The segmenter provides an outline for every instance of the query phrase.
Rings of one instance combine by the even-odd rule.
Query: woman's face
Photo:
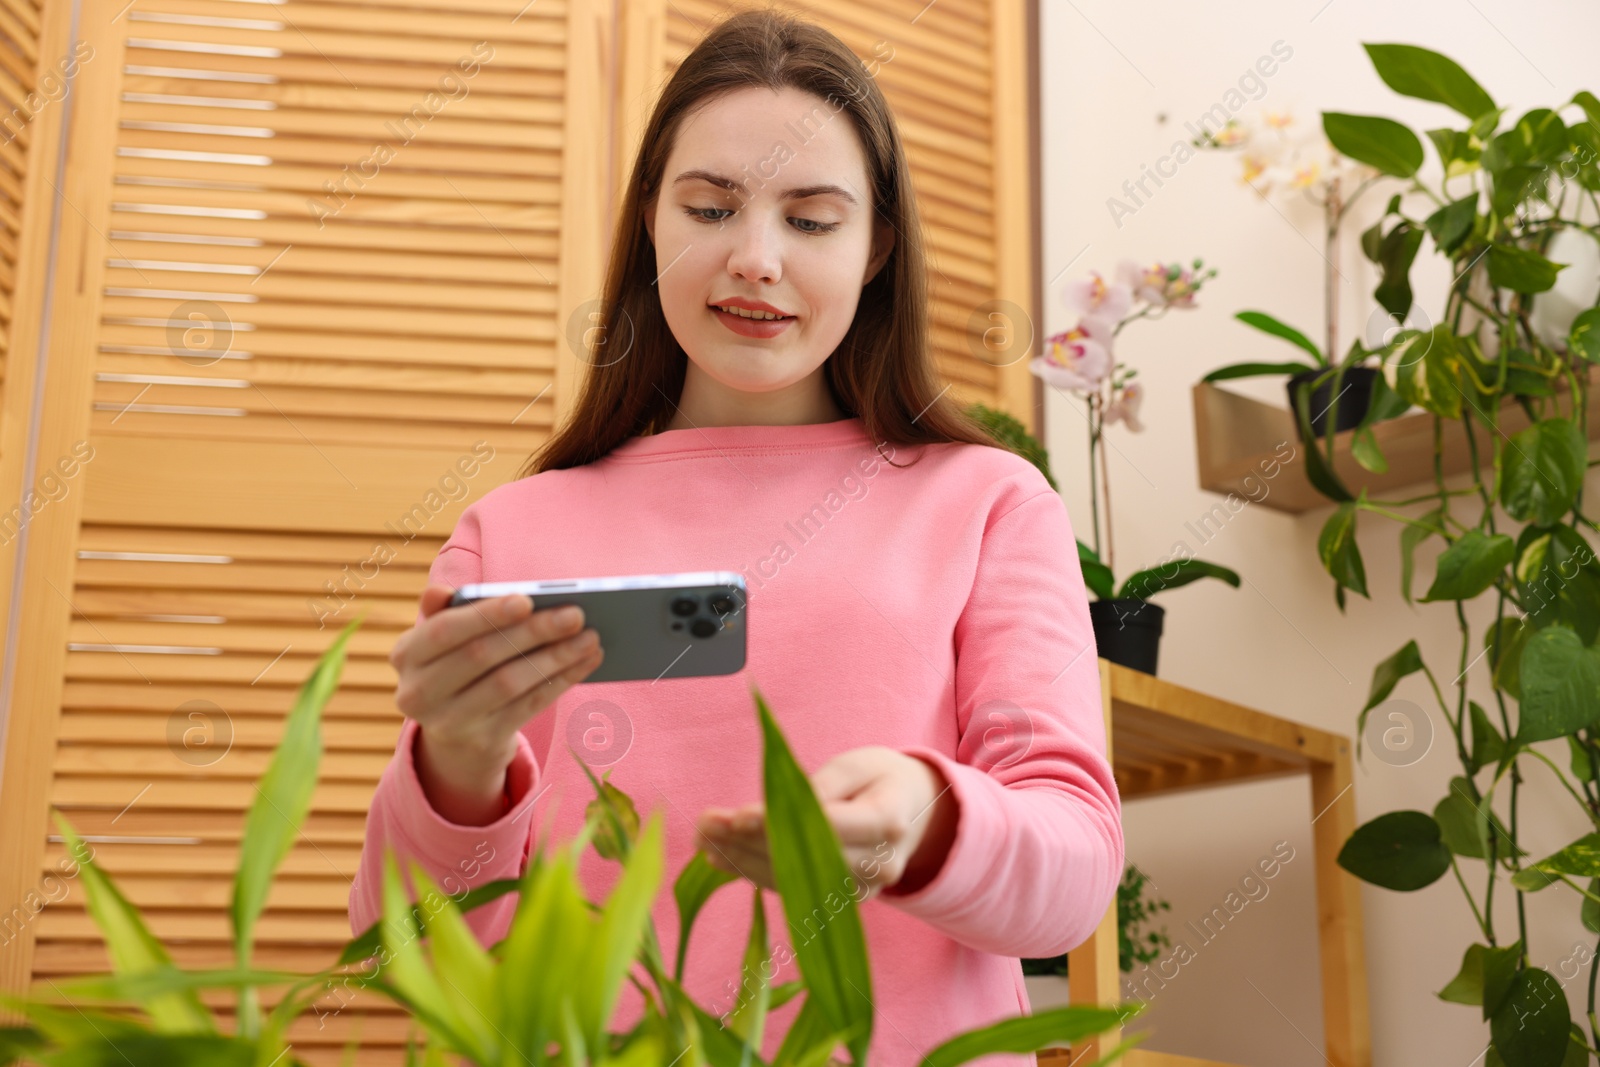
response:
[[[666,321],[690,360],[681,406],[720,422],[742,411],[798,421],[833,408],[820,371],[853,322],[862,288],[885,263],[893,244],[893,228],[876,221],[864,156],[850,116],[815,96],[792,89],[747,88],[716,98],[684,121],[668,159],[657,199],[645,211],[645,224],[656,251],[659,295]],[[756,323],[716,309],[738,301],[768,305],[787,317],[781,322]]]

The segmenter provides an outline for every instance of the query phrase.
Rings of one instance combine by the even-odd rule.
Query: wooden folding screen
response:
[[[284,3],[207,0],[0,0],[0,96],[10,101],[81,42],[89,46],[63,102],[51,101],[0,154],[0,322],[6,347],[0,481],[9,503],[54,470],[50,496],[4,544],[6,687],[0,878],[0,988],[17,989],[107,967],[80,885],[52,876],[64,852],[49,809],[63,811],[184,964],[223,965],[231,956],[226,913],[241,821],[298,685],[341,626],[365,614],[325,724],[326,753],[312,815],[276,885],[259,930],[258,964],[307,970],[326,965],[348,933],[345,905],[369,798],[399,729],[388,649],[411,620],[428,565],[467,502],[509,479],[570,405],[579,371],[568,322],[599,291],[615,193],[653,92],[723,6],[692,0],[292,0]],[[1002,407],[1032,425],[1031,383],[1023,360],[999,368],[973,354],[984,328],[1010,330],[1033,306],[1022,14],[1004,0],[785,4],[830,26],[868,62],[897,110],[913,164],[934,268],[935,349],[956,395]],[[366,1046],[361,1063],[399,1062],[406,1019],[390,1009],[330,999],[293,1031],[297,1056],[332,1063],[353,1035]]]

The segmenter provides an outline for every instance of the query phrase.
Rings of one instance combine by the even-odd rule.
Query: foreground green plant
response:
[[[0,1067],[23,1057],[50,1067],[217,1064],[241,1067],[300,1064],[286,1035],[291,1023],[334,986],[377,992],[407,1009],[424,1034],[423,1048],[408,1047],[408,1061],[435,1067],[465,1057],[478,1065],[616,1065],[620,1067],[825,1067],[842,1045],[853,1065],[865,1067],[874,1021],[871,976],[854,880],[832,827],[759,691],[752,691],[764,740],[764,787],[771,866],[803,978],[771,988],[763,977],[770,947],[760,887],[749,885],[754,903],[739,1004],[721,1019],[695,1004],[680,984],[694,919],[712,895],[736,877],[715,869],[698,851],[674,881],[680,936],[670,973],[650,914],[663,874],[664,831],[659,811],[641,821],[629,796],[589,773],[596,795],[579,836],[549,853],[537,847],[520,878],[487,883],[452,898],[417,864],[409,865],[415,900],[405,887],[395,855],[384,855],[383,919],[349,942],[333,965],[312,975],[251,969],[253,934],[274,875],[306,818],[321,759],[320,713],[334,691],[357,619],[335,640],[301,690],[246,821],[232,911],[237,962],[230,970],[188,970],[178,967],[63,818],[61,828],[81,867],[91,913],[105,938],[114,972],[58,984],[53,997],[4,998],[29,1024],[0,1030]],[[1009,1019],[955,1037],[925,1055],[923,1067],[951,1067],[993,1052],[1025,1052],[1100,1035],[1143,1011],[1143,1005],[1072,1006]],[[513,891],[519,900],[504,940],[485,949],[465,923],[464,913]],[[603,905],[586,900],[576,871],[587,847],[623,868]],[[799,995],[805,998],[771,1065],[758,1054],[769,1013]],[[238,1029],[227,1035],[200,999],[201,989],[236,989]],[[624,979],[640,990],[645,1007],[641,1019],[625,1033],[609,1029]],[[1140,1033],[1084,1067],[1110,1063],[1144,1038]],[[259,990],[278,989],[277,1006],[262,1017]],[[823,909],[830,918],[818,930],[807,924]]]
[[[1460,653],[1450,701],[1413,639],[1377,666],[1357,726],[1358,737],[1405,677],[1423,673],[1447,723],[1461,770],[1433,811],[1387,812],[1357,829],[1338,856],[1341,866],[1376,886],[1414,892],[1453,872],[1483,937],[1463,954],[1460,971],[1437,995],[1476,1008],[1491,1030],[1488,1063],[1520,1067],[1566,1067],[1587,1063],[1600,1043],[1595,1007],[1597,953],[1588,956],[1588,1038],[1574,1021],[1560,980],[1530,960],[1525,896],[1560,882],[1572,891],[1584,928],[1600,935],[1600,566],[1584,532],[1600,528],[1582,509],[1587,460],[1587,408],[1592,364],[1600,361],[1600,307],[1589,307],[1557,330],[1536,328],[1536,300],[1551,291],[1565,265],[1547,257],[1557,235],[1600,241],[1600,226],[1582,220],[1585,203],[1600,211],[1600,100],[1585,90],[1565,104],[1581,112],[1570,125],[1550,108],[1534,108],[1502,131],[1503,109],[1457,64],[1438,53],[1407,45],[1366,45],[1379,77],[1397,93],[1446,105],[1467,121],[1465,127],[1427,130],[1444,173],[1437,190],[1419,179],[1424,143],[1404,125],[1382,117],[1324,113],[1324,129],[1339,151],[1411,183],[1429,202],[1426,218],[1412,218],[1396,194],[1362,246],[1383,271],[1379,302],[1400,321],[1412,310],[1409,270],[1425,235],[1447,261],[1452,279],[1443,313],[1432,328],[1401,330],[1382,353],[1401,399],[1432,414],[1433,491],[1407,500],[1382,500],[1349,491],[1320,449],[1307,449],[1311,483],[1337,504],[1319,536],[1318,551],[1342,611],[1346,590],[1369,597],[1356,531],[1359,516],[1375,515],[1401,522],[1401,597],[1411,603],[1415,548],[1434,536],[1445,542],[1423,602],[1450,604],[1460,629]],[[1531,814],[1522,809],[1523,765],[1541,763],[1579,807],[1592,832],[1536,863],[1520,845]],[[1443,469],[1445,424],[1458,424],[1471,455],[1471,487],[1448,490]],[[1494,896],[1503,873],[1515,895],[1517,937],[1508,945],[1495,925]],[[1481,658],[1492,684],[1494,714],[1468,698],[1468,675]],[[1370,471],[1386,467],[1373,439],[1357,440],[1355,458]],[[1500,424],[1503,408],[1520,408],[1532,425],[1512,435]],[[1473,633],[1465,606],[1484,597],[1481,615],[1493,615],[1480,637]],[[1535,745],[1564,740],[1571,775]],[[1467,881],[1482,876],[1481,903]],[[1508,818],[1493,808],[1508,793]],[[1459,518],[1457,499],[1476,513]],[[1500,511],[1518,528],[1498,527]]]

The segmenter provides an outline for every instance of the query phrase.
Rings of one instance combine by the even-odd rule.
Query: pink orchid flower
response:
[[[1118,421],[1124,421],[1131,432],[1142,432],[1144,427],[1137,417],[1143,394],[1142,383],[1135,381],[1126,384],[1115,399],[1107,406],[1103,421],[1103,425],[1110,425]]]
[[[1120,321],[1131,308],[1133,293],[1130,287],[1119,283],[1107,284],[1098,271],[1092,271],[1090,278],[1069,282],[1063,289],[1063,300],[1068,309],[1082,316],[1091,316],[1115,323]]]
[[[1090,393],[1097,392],[1111,369],[1112,326],[1093,316],[1085,316],[1073,328],[1048,338],[1044,355],[1030,361],[1030,370],[1047,383],[1056,387]]]

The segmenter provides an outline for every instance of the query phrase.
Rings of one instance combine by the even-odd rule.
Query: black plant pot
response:
[[[1376,367],[1358,367],[1345,368],[1339,398],[1335,433],[1355,427],[1365,417],[1371,401],[1374,384],[1379,371]],[[1308,413],[1313,434],[1319,437],[1327,436],[1327,416],[1334,399],[1334,377],[1330,376],[1312,390],[1309,399]],[[1294,413],[1294,397],[1299,386],[1316,378],[1323,370],[1297,372],[1288,379],[1287,388],[1291,413]]]
[[[1119,665],[1154,675],[1157,671],[1157,659],[1165,609],[1155,603],[1135,598],[1120,598],[1109,600],[1094,600],[1089,606],[1099,656]]]

